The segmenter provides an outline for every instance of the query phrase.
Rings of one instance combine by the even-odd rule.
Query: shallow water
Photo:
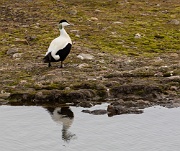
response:
[[[77,107],[71,107],[72,112],[74,113],[74,117],[65,121],[61,120],[63,118],[52,115],[55,111],[45,109],[44,107],[29,106],[31,107],[23,106],[0,106],[0,151],[62,151],[66,150],[71,151],[122,151],[179,151],[180,147],[180,108],[169,109],[157,106],[145,109],[143,114],[120,115],[111,117],[104,115],[92,115],[80,112],[85,108]],[[93,107],[92,109],[106,108],[107,104]]]

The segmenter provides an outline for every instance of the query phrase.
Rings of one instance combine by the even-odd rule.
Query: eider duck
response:
[[[62,68],[63,66],[63,62],[66,58],[70,52],[72,46],[72,42],[71,39],[65,30],[64,27],[70,25],[66,20],[61,20],[59,23],[60,36],[56,38],[51,42],[47,52],[46,53],[44,59],[43,58],[44,63],[48,63],[48,67],[52,66],[51,65],[51,62],[57,62],[61,61],[61,63],[60,67]]]

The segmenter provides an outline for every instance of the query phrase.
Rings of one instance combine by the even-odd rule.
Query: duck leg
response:
[[[51,67],[51,63],[49,61],[48,66],[49,67]]]
[[[61,61],[60,69],[61,68],[63,68],[63,61]]]

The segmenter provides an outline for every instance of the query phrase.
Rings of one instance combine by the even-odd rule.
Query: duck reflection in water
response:
[[[74,114],[71,110],[70,107],[46,107],[47,110],[50,114],[52,118],[56,123],[60,123],[63,127],[62,128],[62,139],[67,142],[71,141],[70,140],[75,138],[76,137],[75,134],[73,134],[70,132],[68,130],[72,124],[74,119]]]

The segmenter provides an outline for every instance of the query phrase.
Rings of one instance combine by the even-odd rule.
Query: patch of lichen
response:
[[[67,86],[75,90],[82,89],[91,89],[97,91],[96,93],[100,96],[106,95],[106,88],[96,78],[101,71],[108,70],[108,66],[102,62],[102,68],[97,66],[97,61],[81,60],[76,57],[79,53],[94,53],[95,58],[98,52],[104,52],[109,55],[108,59],[102,56],[102,60],[115,70],[119,69],[111,62],[111,54],[120,56],[124,54],[128,56],[132,56],[141,59],[145,57],[153,58],[154,56],[158,56],[163,53],[168,55],[168,52],[178,52],[180,49],[179,41],[180,37],[179,26],[171,23],[171,19],[179,20],[180,16],[179,12],[180,8],[177,0],[165,1],[154,0],[154,1],[137,0],[123,1],[116,0],[110,1],[105,1],[99,0],[95,1],[91,0],[51,1],[47,0],[41,1],[32,1],[4,0],[0,2],[1,23],[0,26],[0,44],[2,45],[0,49],[0,56],[3,70],[0,76],[3,86],[0,90],[7,87],[32,88],[36,90],[44,89],[49,90],[57,89],[69,92],[69,90],[64,90]],[[60,19],[66,19],[75,26],[65,28],[73,40],[72,52],[65,62],[67,68],[63,69],[67,74],[62,78],[66,78],[65,83],[53,79],[45,82],[43,86],[38,85],[38,79],[56,68],[56,66],[49,68],[41,62],[50,43],[55,37],[59,36],[58,23]],[[22,57],[18,58],[14,58],[6,53],[10,48],[17,48],[19,53],[23,53]],[[136,71],[136,77],[151,77],[157,72]],[[109,72],[107,77],[111,80],[116,78],[115,84],[119,85],[118,76],[114,73]],[[93,49],[89,51],[77,50],[77,46],[90,48]],[[88,64],[88,66],[80,69],[75,66],[84,63]],[[180,75],[179,69],[173,69],[173,75]],[[154,66],[164,65],[164,62],[154,62]],[[170,71],[162,72],[166,77],[171,75]],[[79,36],[75,35],[71,30],[79,30]],[[87,81],[88,76],[94,78],[96,81]],[[139,38],[134,38],[137,33],[141,34]],[[57,74],[53,77],[61,76]],[[132,66],[138,67],[132,63]]]
[[[50,42],[54,37],[58,36],[58,30],[56,26],[57,21],[64,16],[71,22],[75,24],[74,28],[80,30],[81,34],[81,38],[77,39],[73,34],[71,36],[86,45],[93,48],[112,53],[120,53],[140,55],[145,53],[175,51],[179,49],[178,40],[180,36],[176,25],[169,25],[168,22],[173,18],[179,18],[179,14],[177,13],[179,9],[175,0],[172,3],[166,2],[159,3],[158,1],[149,2],[132,0],[127,2],[125,1],[91,1],[93,0],[84,1],[80,0],[76,1],[63,1],[59,2],[45,0],[47,1],[28,2],[20,5],[16,0],[14,6],[19,5],[19,10],[10,3],[8,7],[10,11],[9,16],[15,23],[15,28],[13,21],[10,25],[12,30],[7,32],[12,34],[12,37],[24,38],[26,33],[31,35],[35,34],[38,38],[36,43],[46,50]],[[21,28],[15,20],[20,21],[20,24],[25,24],[25,20],[28,23],[29,27]],[[134,34],[139,33],[143,36],[139,39],[134,39]],[[74,10],[78,11],[74,15],[70,12]],[[91,20],[91,17],[95,17],[99,20]],[[12,39],[11,37],[6,44],[11,43]],[[122,24],[112,24],[115,22],[122,22]],[[3,5],[7,4],[8,0]],[[113,36],[112,32],[116,33]],[[3,35],[2,38],[7,38]],[[17,17],[14,20],[13,17]]]

